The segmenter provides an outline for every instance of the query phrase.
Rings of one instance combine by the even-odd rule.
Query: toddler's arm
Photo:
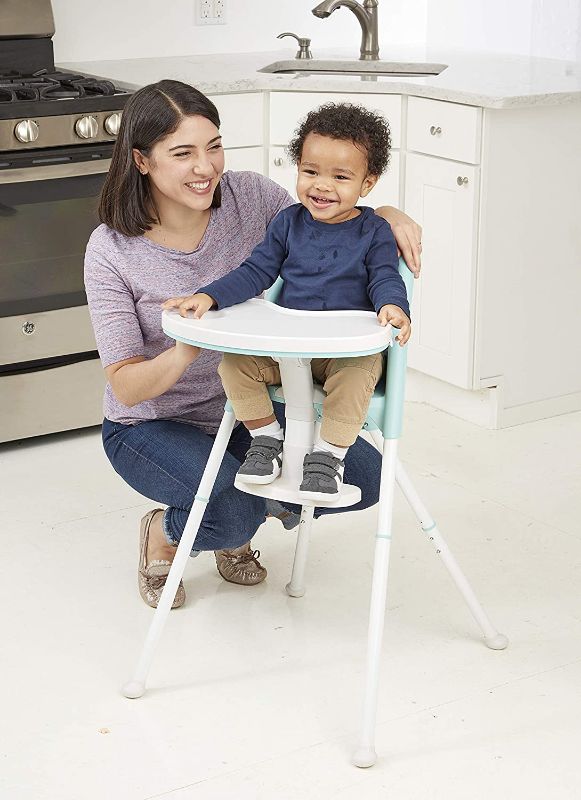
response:
[[[409,307],[405,285],[398,271],[398,259],[396,243],[388,222],[377,220],[373,237],[365,258],[368,279],[367,292],[377,314],[384,305],[398,306],[409,319],[410,316]]]

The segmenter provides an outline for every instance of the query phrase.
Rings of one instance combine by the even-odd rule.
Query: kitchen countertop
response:
[[[581,63],[499,54],[402,48],[396,52],[382,53],[383,60],[442,63],[450,65],[440,75],[414,78],[381,76],[327,75],[308,76],[278,75],[256,72],[262,67],[273,62],[295,58],[295,49],[256,53],[221,54],[65,63],[58,67],[110,79],[122,88],[135,89],[164,78],[171,78],[191,83],[208,95],[248,91],[304,91],[382,93],[405,94],[491,108],[511,108],[562,104],[581,100]],[[319,59],[358,57],[352,50],[315,51],[314,56]]]

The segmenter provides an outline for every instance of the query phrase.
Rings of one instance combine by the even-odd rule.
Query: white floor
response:
[[[140,600],[136,587],[138,520],[153,505],[127,488],[106,461],[95,429],[0,447],[2,506],[0,796],[8,800],[287,800],[491,800],[577,800],[581,795],[581,620],[580,583],[581,413],[496,432],[482,430],[427,407],[409,404],[401,457],[493,621],[512,641],[506,652],[489,651],[447,574],[401,497],[397,497],[377,735],[378,764],[366,772],[349,765],[358,722],[376,510],[316,522],[306,596],[299,600],[285,595],[295,537],[270,520],[254,539],[270,572],[266,583],[252,589],[222,582],[208,553],[190,562],[186,576],[187,606],[172,613],[143,698],[127,701],[118,689],[131,672],[152,613]]]

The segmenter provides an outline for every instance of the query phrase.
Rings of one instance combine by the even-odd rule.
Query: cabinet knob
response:
[[[434,136],[443,134],[442,133],[442,129],[440,126],[436,126],[432,125],[430,128],[430,134]]]
[[[273,162],[275,166],[279,167],[283,166],[284,162],[284,159],[281,157],[275,157]]]
[[[468,177],[457,176],[457,182],[458,186],[467,185],[469,181]]]

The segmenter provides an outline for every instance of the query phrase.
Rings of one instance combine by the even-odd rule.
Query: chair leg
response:
[[[153,659],[155,649],[163,631],[179,582],[182,577],[197,533],[232,431],[235,423],[235,417],[232,411],[226,410],[223,417],[181,538],[158,605],[154,613],[138,663],[130,681],[123,686],[122,692],[126,698],[138,698],[144,694],[147,676]]]
[[[485,644],[490,648],[496,650],[506,649],[509,640],[493,626],[486,613],[480,604],[473,590],[441,535],[436,524],[424,505],[399,460],[396,465],[396,480],[406,499],[419,520],[422,529],[429,537],[456,585],[463,597],[476,621],[483,632]]]
[[[364,694],[363,720],[359,744],[353,756],[353,762],[357,767],[366,768],[372,766],[377,758],[374,745],[381,648],[385,617],[393,509],[393,502],[397,456],[397,440],[385,440],[383,447],[383,455],[373,577],[370,605],[365,689]]]
[[[311,528],[314,512],[314,506],[303,506],[298,530],[296,547],[291,578],[290,582],[286,586],[286,591],[289,596],[299,598],[305,594],[305,579],[306,565]]]

